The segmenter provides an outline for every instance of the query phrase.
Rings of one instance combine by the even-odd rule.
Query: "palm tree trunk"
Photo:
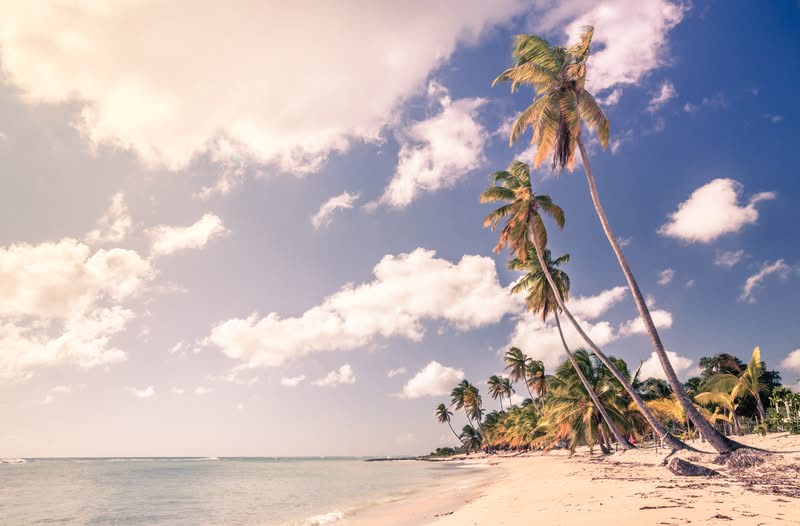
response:
[[[523,376],[523,380],[532,402],[534,399],[528,383],[527,372],[525,372]]]
[[[688,445],[670,434],[652,414],[645,404],[641,397],[633,388],[629,381],[608,358],[585,332],[566,306],[544,260],[542,249],[536,234],[536,230],[531,222],[530,232],[532,241],[541,269],[549,284],[559,306],[575,328],[597,357],[609,370],[635,402],[638,408],[648,423],[659,436],[664,443],[673,449],[691,449]]]
[[[501,412],[504,412],[503,403],[502,401],[503,399],[502,393],[501,396],[499,398],[501,408]]]
[[[720,453],[727,453],[744,446],[721,435],[697,410],[691,402],[668,357],[644,299],[637,283],[628,265],[625,257],[611,229],[607,218],[600,202],[595,181],[592,174],[590,165],[582,137],[578,135],[577,140],[585,173],[589,186],[591,196],[595,209],[607,238],[619,262],[638,310],[666,376],[668,382],[683,408],[687,416],[700,432],[704,434],[711,445]]]
[[[569,361],[576,372],[584,388],[587,392],[601,416],[615,438],[622,448],[627,450],[634,448],[622,434],[613,422],[591,386],[577,363],[566,342],[560,323],[558,313],[554,311],[554,316],[561,340]]]
[[[462,446],[464,446],[464,442],[454,430],[450,421],[448,419],[447,421],[448,425],[454,435],[462,444]]]
[[[766,416],[765,410],[762,402],[760,397],[760,393],[756,392],[755,395],[757,408],[759,416],[762,422],[765,420]]]

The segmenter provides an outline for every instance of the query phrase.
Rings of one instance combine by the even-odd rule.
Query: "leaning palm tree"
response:
[[[535,145],[534,168],[538,168],[547,157],[552,155],[552,167],[560,172],[565,167],[573,171],[576,146],[579,151],[595,209],[605,234],[619,262],[640,315],[670,385],[691,421],[717,451],[726,453],[743,446],[725,437],[714,429],[693,406],[668,357],[643,296],[617,240],[612,231],[600,201],[581,133],[581,120],[591,130],[596,130],[601,146],[606,149],[609,139],[609,121],[593,96],[585,90],[586,68],[594,29],[586,26],[575,45],[569,48],[551,45],[545,40],[534,35],[517,35],[513,51],[514,65],[496,78],[495,83],[503,81],[511,82],[512,92],[523,84],[532,86],[536,95],[532,104],[521,113],[512,125],[509,144],[514,143],[529,126],[534,131],[531,143]]]
[[[529,310],[534,314],[540,314],[543,323],[551,313],[555,320],[569,362],[572,366],[587,393],[599,412],[607,426],[619,444],[625,449],[633,448],[611,419],[576,361],[565,340],[558,317],[559,306],[556,300],[554,291],[550,287],[538,259],[532,253],[524,261],[516,257],[509,262],[510,269],[526,273],[511,289],[512,293],[526,293],[526,303]],[[569,261],[568,253],[552,261],[549,249],[544,249],[542,259],[547,270],[557,287],[562,299],[568,299],[570,283],[567,273],[559,267]],[[540,393],[544,392],[544,365],[539,361],[535,367],[541,374],[535,378],[540,379],[540,383],[534,383]]]
[[[447,423],[455,437],[460,440],[459,436],[454,430],[452,426],[450,416],[451,418],[452,414],[444,403],[440,403],[437,407],[435,411],[435,415],[440,423]]]
[[[528,391],[530,399],[534,398],[527,380],[527,366],[529,359],[518,347],[512,347],[504,354],[504,360],[506,364],[505,368],[509,373],[509,377],[514,381],[519,382],[521,378]]]
[[[728,373],[720,373],[715,375],[703,385],[706,390],[714,392],[728,392],[733,399],[748,396],[755,398],[759,418],[763,422],[766,416],[760,394],[768,392],[768,388],[763,379],[764,369],[760,354],[760,348],[756,346],[749,362],[739,376]]]
[[[503,402],[503,396],[505,396],[505,388],[504,379],[496,375],[492,375],[489,379],[487,383],[488,387],[488,392],[492,398],[496,400],[499,398],[500,401],[501,411],[504,411]]]
[[[470,450],[477,451],[481,448],[482,440],[481,436],[473,427],[469,425],[465,425],[459,438],[464,445],[464,446],[468,453]]]
[[[467,395],[467,391],[471,384],[466,380],[462,380],[459,384],[454,387],[451,392],[451,405],[454,409],[459,410],[464,409],[467,418],[472,426],[472,421],[470,417],[466,399]]]
[[[513,161],[506,170],[496,172],[491,176],[494,183],[480,195],[480,202],[506,202],[502,206],[491,212],[484,221],[484,226],[489,226],[494,230],[501,221],[505,219],[505,224],[499,236],[499,241],[493,250],[500,251],[506,246],[522,261],[527,261],[532,250],[535,253],[544,277],[553,292],[553,296],[558,306],[593,352],[621,384],[635,402],[638,409],[663,442],[675,449],[688,448],[686,444],[676,438],[671,436],[647,408],[640,396],[631,385],[629,379],[619,371],[585,332],[564,303],[561,292],[547,268],[543,252],[547,242],[547,233],[542,216],[542,212],[552,218],[561,229],[564,224],[564,212],[548,196],[535,194],[531,186],[530,171],[528,165],[519,161]]]

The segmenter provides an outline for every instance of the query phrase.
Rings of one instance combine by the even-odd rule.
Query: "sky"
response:
[[[0,457],[71,456],[241,456],[421,454],[455,439],[432,415],[454,384],[466,378],[485,390],[485,379],[503,371],[502,353],[513,344],[552,370],[564,359],[554,326],[531,317],[507,288],[519,276],[505,268],[509,255],[492,253],[497,235],[481,226],[491,206],[477,203],[491,172],[533,157],[526,141],[508,146],[509,122],[531,102],[531,90],[490,84],[510,63],[512,35],[532,32],[564,45],[588,23],[596,26],[587,87],[600,100],[611,122],[611,144],[605,151],[590,137],[588,150],[601,197],[681,379],[696,373],[698,358],[726,351],[746,360],[757,344],[769,368],[779,370],[785,384],[800,387],[800,335],[794,322],[800,309],[800,275],[798,151],[800,8],[797,3],[642,0],[529,0],[413,2],[229,2],[35,0],[0,4]],[[544,167],[534,172],[535,191],[550,195],[567,213],[563,232],[551,226],[549,240],[553,254],[570,253],[571,309],[602,348],[650,376],[662,375],[590,200],[582,168],[557,176]],[[571,346],[581,346],[574,332],[566,330]]]

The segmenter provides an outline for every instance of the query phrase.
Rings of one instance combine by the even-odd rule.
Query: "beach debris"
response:
[[[717,476],[720,474],[716,471],[690,462],[676,457],[671,459],[667,466],[670,471],[676,475],[689,476]]]
[[[768,454],[760,451],[749,449],[740,449],[727,454],[717,456],[713,461],[715,464],[724,465],[733,471],[738,471],[751,468],[762,464],[767,460]]]

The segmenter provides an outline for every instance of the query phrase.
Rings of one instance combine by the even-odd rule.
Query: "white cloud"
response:
[[[542,361],[547,369],[551,371],[566,359],[563,345],[554,322],[550,320],[543,322],[540,317],[527,314],[519,318],[509,340],[508,346],[515,346],[521,349],[531,358]],[[588,321],[576,315],[577,320],[583,329],[596,344],[601,347],[617,339],[613,326],[608,321]],[[588,348],[581,336],[577,333],[567,318],[562,315],[561,324],[565,339],[571,350],[581,347]]]
[[[151,264],[135,252],[116,248],[92,252],[90,248],[74,239],[65,239],[56,243],[43,243],[39,245],[18,244],[0,248],[0,331],[0,380],[21,380],[31,377],[35,368],[62,365],[74,365],[87,368],[124,361],[127,354],[111,344],[112,338],[124,330],[134,316],[132,312],[118,304],[138,294],[154,274]]]
[[[601,316],[612,307],[624,299],[628,288],[621,285],[613,288],[605,290],[593,296],[573,298],[566,304],[575,317],[582,317],[588,319],[595,319]]]
[[[151,254],[155,256],[171,254],[181,250],[202,248],[211,240],[228,232],[220,218],[214,214],[206,213],[198,221],[187,227],[160,225],[149,229],[148,233],[151,238]]]
[[[156,392],[154,386],[150,385],[145,388],[140,388],[142,389],[131,387],[127,387],[126,390],[131,394],[136,397],[144,399],[150,398],[155,396]]]
[[[774,199],[778,196],[773,192],[762,192],[752,197],[746,205],[740,206],[738,202],[743,186],[735,180],[718,178],[693,191],[689,199],[679,205],[678,210],[669,215],[669,221],[658,229],[658,233],[691,243],[708,243],[726,234],[737,232],[746,225],[755,223],[759,216],[755,206],[759,202]]]
[[[621,88],[615,88],[604,97],[598,97],[598,102],[603,106],[611,106],[617,104],[621,98],[623,91]]]
[[[172,393],[180,396],[184,394],[185,393],[185,389],[176,387],[174,387],[170,389]]]
[[[428,95],[432,103],[440,105],[441,111],[428,119],[416,122],[398,132],[397,139],[400,145],[397,168],[380,201],[398,209],[410,204],[420,192],[432,192],[455,184],[470,172],[480,167],[484,160],[484,147],[488,139],[488,133],[477,119],[477,110],[485,103],[485,99],[471,98],[451,100],[446,89],[435,82],[431,82],[428,89]]]
[[[636,334],[647,334],[644,324],[640,317],[636,317],[621,324],[618,331],[620,337]],[[671,312],[662,309],[651,309],[650,312],[653,322],[657,328],[671,328],[673,321]]]
[[[744,254],[744,250],[738,250],[736,251],[727,251],[717,252],[714,259],[714,264],[721,267],[726,268],[731,268],[740,262]]]
[[[273,163],[291,172],[315,171],[330,152],[345,151],[353,141],[375,140],[401,103],[418,89],[432,71],[446,61],[460,43],[476,41],[482,32],[523,12],[527,5],[519,0],[477,1],[445,1],[424,5],[424,16],[404,3],[346,1],[309,6],[303,3],[232,1],[222,4],[177,0],[170,2],[72,2],[69,7],[44,0],[23,2],[5,2],[0,23],[0,56],[6,81],[13,84],[27,103],[75,103],[81,107],[76,125],[92,145],[107,145],[134,151],[146,164],[182,169],[195,157],[210,151],[211,157],[220,157],[218,144],[228,142],[256,162]]]
[[[781,368],[796,371],[800,371],[800,348],[792,351],[782,360],[780,364]]]
[[[168,349],[168,353],[170,354],[174,354],[179,352],[185,349],[186,346],[184,342],[179,342],[174,345]]]
[[[739,299],[748,303],[755,303],[756,300],[753,294],[757,288],[765,278],[772,274],[776,274],[782,278],[786,278],[789,272],[790,268],[781,258],[772,263],[765,262],[759,272],[747,278],[744,285]]]
[[[444,366],[436,361],[431,361],[404,385],[402,392],[399,397],[413,399],[431,396],[440,396],[447,395],[455,385],[464,378],[464,370]]]
[[[498,322],[504,315],[519,309],[519,300],[512,297],[499,283],[494,261],[488,257],[465,255],[457,264],[435,257],[435,252],[419,248],[410,253],[385,256],[373,269],[375,280],[360,285],[348,284],[299,316],[285,318],[274,312],[262,317],[256,314],[223,322],[214,327],[203,343],[218,346],[226,356],[254,366],[277,366],[290,359],[316,352],[355,349],[369,345],[378,338],[400,337],[419,342],[425,334],[423,322],[429,320],[445,323],[459,330],[467,330]]]
[[[213,392],[213,389],[203,386],[199,386],[195,388],[194,393],[196,395],[201,396]]]
[[[391,378],[395,376],[400,375],[406,374],[408,368],[404,367],[400,367],[400,368],[393,369],[388,371],[387,376],[387,377]]]
[[[655,94],[651,99],[648,104],[647,110],[652,113],[657,111],[669,101],[678,95],[674,85],[668,81],[664,81],[661,86],[658,93]]]
[[[327,226],[331,221],[333,216],[338,210],[345,209],[351,209],[356,201],[360,198],[360,194],[351,194],[347,192],[342,193],[329,199],[322,204],[316,214],[311,219],[312,224],[316,230],[323,226]]]
[[[693,279],[692,279],[685,281],[685,288],[693,288],[696,283],[697,282]]]
[[[667,268],[660,272],[659,275],[658,284],[664,286],[670,283],[673,279],[675,273],[673,269]]]
[[[324,377],[313,382],[314,385],[325,387],[335,387],[338,385],[350,385],[355,383],[356,377],[352,370],[351,366],[348,363],[336,369],[331,371]]]
[[[111,203],[108,209],[97,221],[97,227],[86,234],[85,239],[87,244],[93,245],[94,244],[117,243],[123,240],[129,232],[132,226],[132,220],[128,209],[124,201],[124,194],[120,192],[113,195]]]
[[[730,104],[730,102],[724,93],[719,92],[709,97],[703,97],[700,103],[696,104],[688,102],[683,107],[684,111],[688,113],[693,113],[702,108],[723,109],[727,108]]]
[[[291,377],[282,377],[279,383],[283,386],[290,387],[294,387],[298,385],[304,381],[306,377],[302,374],[297,376]]]
[[[699,368],[693,365],[694,361],[671,351],[667,351],[667,355],[679,379],[683,382],[690,377],[699,374]],[[655,352],[652,352],[649,358],[641,364],[640,376],[642,379],[655,378],[667,380],[660,362]]]
[[[582,27],[591,24],[596,28],[593,43],[594,51],[589,60],[588,90],[600,91],[617,86],[638,84],[645,75],[667,62],[667,34],[683,17],[686,7],[666,0],[653,0],[645,2],[638,0],[616,0],[612,1],[575,0],[564,2],[541,2],[544,6],[544,12],[536,13],[536,31],[551,31],[553,27],[567,22],[566,31],[570,42],[574,42]]]

